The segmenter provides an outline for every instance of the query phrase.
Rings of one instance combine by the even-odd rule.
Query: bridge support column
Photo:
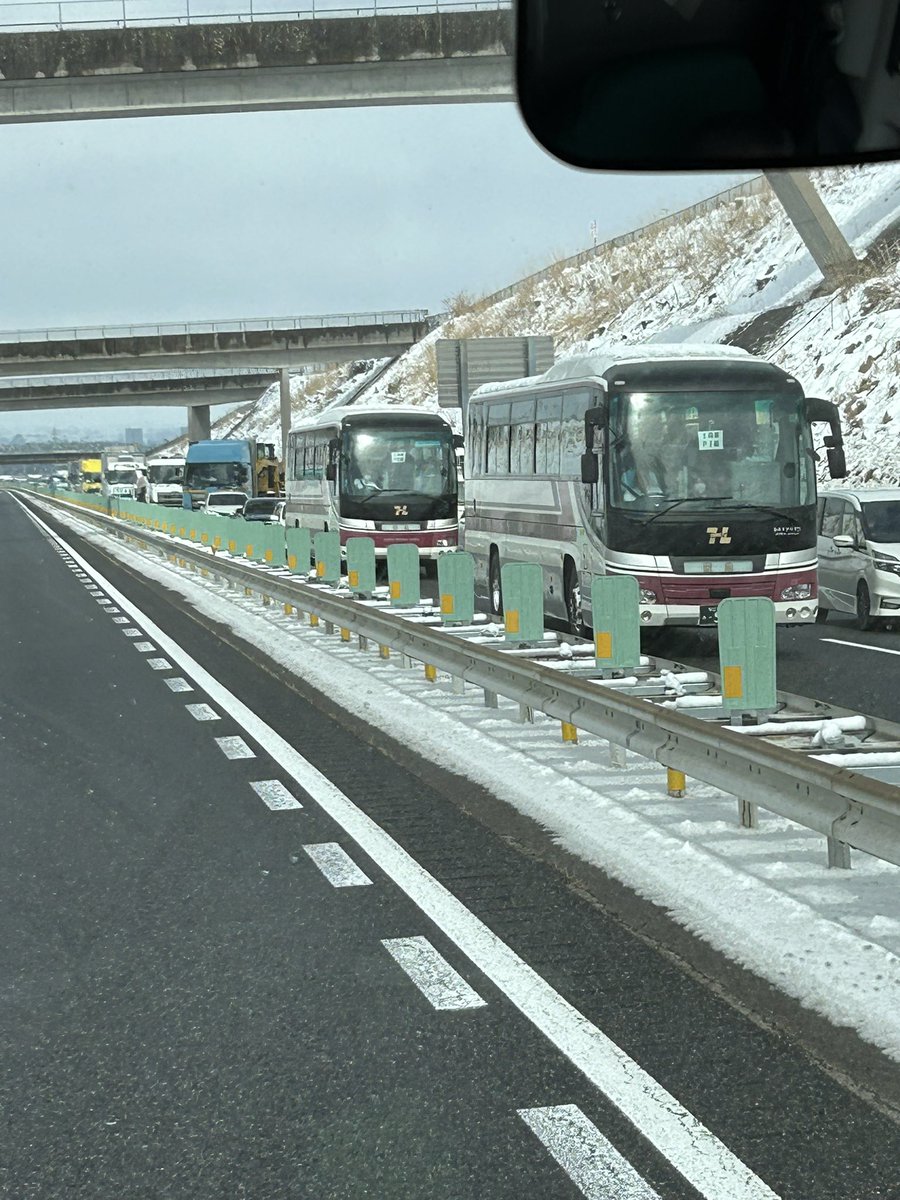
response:
[[[292,418],[291,405],[290,377],[288,369],[282,368],[279,375],[280,391],[281,458],[287,476],[287,464],[288,442]]]
[[[772,171],[765,172],[769,184],[791,220],[821,272],[827,285],[836,286],[845,272],[859,267],[859,260],[822,200],[809,174],[803,171]]]
[[[205,440],[209,440],[211,435],[210,406],[206,405],[188,406],[188,437],[190,442]]]

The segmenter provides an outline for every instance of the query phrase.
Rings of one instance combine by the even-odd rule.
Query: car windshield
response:
[[[887,543],[900,543],[900,499],[895,500],[865,501],[862,506],[863,520],[867,535],[872,541]]]
[[[246,502],[244,506],[244,516],[264,516],[271,515],[275,511],[277,500],[264,498],[262,499],[254,499]]]
[[[150,483],[159,484],[180,483],[183,477],[184,469],[183,464],[150,464],[147,469],[146,473]]]
[[[197,489],[247,485],[250,480],[250,468],[248,464],[239,462],[211,463],[187,463],[183,480],[187,489]]]
[[[247,497],[240,493],[235,493],[221,492],[219,493],[212,493],[208,496],[207,503],[209,507],[233,506],[237,505],[243,507]]]
[[[135,469],[130,468],[128,469],[111,469],[107,471],[107,479],[110,484],[136,484],[137,474]]]

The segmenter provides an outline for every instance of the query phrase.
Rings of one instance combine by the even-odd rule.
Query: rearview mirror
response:
[[[855,548],[855,542],[852,536],[840,534],[833,537],[832,541],[835,546],[840,549],[851,549]]]
[[[846,463],[845,453],[842,446],[836,447],[829,447],[826,452],[830,477],[834,479],[842,479],[846,477],[848,473]]]
[[[337,480],[337,468],[335,463],[329,462],[325,468],[325,477],[327,481],[334,482]]]
[[[597,455],[589,450],[581,455],[581,479],[583,484],[590,485],[596,485],[599,481],[599,464]]]
[[[821,0],[642,0],[517,0],[516,55],[517,90],[522,115],[535,137],[554,155],[581,168],[666,171],[806,167],[876,160],[900,155],[900,16],[896,0],[826,3]]]

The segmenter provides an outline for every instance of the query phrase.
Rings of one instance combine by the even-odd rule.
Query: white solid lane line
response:
[[[199,721],[205,721],[220,720],[219,714],[207,704],[203,703],[189,704],[185,706],[188,713]]]
[[[304,844],[303,849],[327,880],[336,888],[371,885],[372,881],[357,865],[338,843]]]
[[[440,954],[426,938],[422,936],[381,940],[382,944],[435,1009],[452,1011],[483,1007],[487,1003]]]
[[[164,681],[171,691],[181,693],[194,691],[191,684],[182,677],[168,678]]]
[[[659,1196],[600,1132],[575,1104],[518,1110],[518,1114],[532,1130],[588,1200],[659,1200]]]
[[[864,644],[840,639],[823,637],[820,641],[867,651],[872,651],[885,654],[900,656],[900,650],[883,647]]]
[[[277,780],[266,780],[262,781],[251,782],[251,787],[264,802],[270,810],[276,811],[296,809],[302,809],[302,805],[292,794],[283,783]]]
[[[705,1200],[779,1200],[778,1195],[649,1074],[552,987],[327,778],[282,737],[212,675],[24,505],[32,520],[65,547],[102,583],[111,597],[158,641],[160,648],[242,728],[375,862],[543,1035],[597,1087]]]
[[[232,760],[253,758],[256,757],[254,752],[246,743],[243,739],[237,736],[223,737],[214,739],[219,747],[228,759]]]

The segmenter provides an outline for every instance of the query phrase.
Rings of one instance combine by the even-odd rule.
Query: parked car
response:
[[[222,516],[232,516],[239,515],[249,498],[245,492],[225,489],[209,492],[204,503],[202,511],[210,514]]]
[[[240,514],[245,521],[270,522],[279,503],[283,503],[273,496],[264,496],[247,499]]]
[[[818,504],[818,569],[819,605],[817,620],[826,621],[830,611],[855,614],[857,627],[866,630],[883,621],[900,622],[900,488],[828,490],[820,493]]]

